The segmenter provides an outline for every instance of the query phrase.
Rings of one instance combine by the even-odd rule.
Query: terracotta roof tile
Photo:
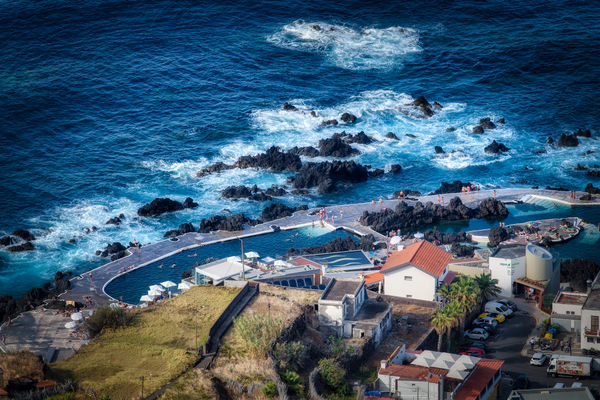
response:
[[[404,264],[411,264],[439,278],[448,264],[452,259],[452,254],[447,252],[424,240],[406,246],[403,250],[394,252],[387,260],[381,271],[383,272]]]
[[[477,367],[467,379],[461,388],[454,397],[454,400],[474,400],[484,391],[487,384],[491,381],[493,377],[503,365],[504,361],[488,359],[483,358],[477,363]]]
[[[454,279],[458,274],[457,272],[453,271],[448,271],[442,282],[444,284],[451,284]]]
[[[436,375],[440,375],[444,376],[448,373],[447,369],[436,368],[432,367],[426,367],[408,364],[404,365],[398,364],[389,364],[387,368],[383,369],[380,369],[379,374],[384,375],[389,375],[406,379],[426,381],[429,375],[429,382],[433,383],[437,383],[439,378]],[[430,373],[435,374],[435,375],[430,375]]]
[[[384,275],[380,272],[376,272],[364,276],[364,280],[365,284],[370,284],[378,282],[383,280],[384,279]]]

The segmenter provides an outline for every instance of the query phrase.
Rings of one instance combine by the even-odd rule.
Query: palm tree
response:
[[[454,322],[454,318],[450,315],[446,309],[439,309],[432,315],[431,326],[435,329],[438,336],[437,351],[440,352],[441,348],[442,337],[444,333],[447,333],[449,337],[449,330]]]
[[[448,330],[447,339],[447,351],[450,351],[451,342],[450,338],[450,334],[451,328],[456,327],[463,326],[463,318],[465,317],[465,313],[464,309],[460,303],[454,301],[446,305],[446,308],[445,308],[452,320],[452,323]]]
[[[485,304],[489,300],[496,297],[500,294],[501,288],[497,285],[499,280],[491,278],[491,274],[482,273],[482,274],[474,279],[479,289],[480,294],[481,298],[481,305]]]
[[[470,313],[478,301],[479,291],[478,287],[473,279],[465,276],[460,276],[451,286],[451,293],[450,297],[452,301],[457,303],[458,307],[462,308],[462,314],[459,319],[459,325],[461,337],[464,331],[464,321],[466,318],[466,314]]]
[[[443,284],[437,289],[437,294],[440,299],[442,303],[446,303],[446,301],[450,299],[451,293],[451,286],[447,284]]]

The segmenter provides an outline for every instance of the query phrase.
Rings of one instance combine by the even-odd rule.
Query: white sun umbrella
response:
[[[259,254],[257,252],[251,251],[245,253],[245,257],[250,259],[257,258],[255,259],[259,258]]]
[[[191,288],[192,286],[192,284],[188,282],[184,281],[180,282],[182,283],[179,283],[178,288],[180,290],[187,290]]]
[[[77,325],[78,324],[74,321],[71,321],[64,324],[65,328],[70,329],[75,329]]]
[[[154,297],[153,298],[157,296],[161,296],[163,292],[154,290],[149,290],[148,292],[148,296]]]
[[[396,245],[400,243],[401,241],[401,237],[399,236],[393,236],[390,240],[390,244],[392,245]]]
[[[78,312],[71,314],[71,319],[74,321],[79,321],[83,319],[83,316],[81,312]]]
[[[167,289],[177,286],[178,285],[171,281],[165,281],[161,283],[161,287],[162,286]]]
[[[165,288],[163,286],[159,285],[152,285],[148,288],[152,291],[164,292],[165,290]]]
[[[419,232],[415,233],[414,236],[415,238],[420,239],[424,238],[424,234]]]
[[[285,266],[288,264],[285,261],[281,260],[276,260],[274,263],[275,266]]]
[[[142,297],[141,295],[140,302],[150,302],[154,300],[153,297],[152,297],[148,295],[143,295]]]

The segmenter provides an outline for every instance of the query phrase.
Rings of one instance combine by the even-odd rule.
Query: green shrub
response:
[[[326,358],[319,361],[320,375],[323,382],[330,390],[340,395],[345,395],[349,392],[348,387],[345,381],[346,371],[332,358]]]
[[[75,396],[73,392],[66,392],[68,393],[64,393],[51,396],[47,397],[46,400],[74,400],[75,398]]]
[[[115,329],[133,324],[135,319],[134,314],[123,309],[119,308],[113,308],[108,305],[104,305],[97,308],[92,315],[85,322],[86,327],[91,337],[96,337],[104,328]]]
[[[269,398],[273,398],[278,396],[278,390],[277,385],[275,382],[271,381],[264,386],[263,385],[262,391],[263,395],[264,395]]]
[[[330,347],[330,351],[331,357],[336,360],[340,360],[344,357],[354,354],[355,350],[353,347],[346,346],[342,337],[329,336]]]
[[[273,351],[273,355],[277,363],[278,369],[283,370],[301,371],[305,367],[308,356],[308,347],[301,342],[295,340],[294,342],[282,343],[276,344]]]
[[[301,396],[303,392],[303,388],[302,381],[300,377],[296,372],[290,371],[286,371],[280,376],[286,385],[289,393],[295,396]]]

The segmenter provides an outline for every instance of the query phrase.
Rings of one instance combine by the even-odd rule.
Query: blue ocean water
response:
[[[599,160],[597,90],[600,85],[600,6],[585,1],[461,2],[394,2],[322,1],[311,6],[302,1],[222,2],[51,1],[0,2],[0,229],[2,234],[18,228],[30,229],[37,237],[34,252],[11,254],[0,251],[0,294],[16,295],[49,279],[57,270],[86,270],[102,263],[93,252],[113,241],[129,242],[134,237],[143,243],[159,240],[165,231],[187,221],[196,222],[223,209],[257,215],[266,204],[220,199],[219,191],[231,184],[257,184],[262,187],[285,183],[286,175],[250,170],[233,170],[197,179],[196,171],[214,161],[231,162],[241,155],[260,152],[274,144],[287,148],[297,145],[315,145],[318,140],[342,130],[353,133],[362,130],[378,139],[374,144],[358,146],[363,153],[354,159],[381,168],[399,162],[404,168],[400,175],[372,179],[335,195],[286,196],[283,203],[311,205],[366,200],[406,188],[431,191],[443,180],[469,180],[484,185],[518,186],[549,185],[582,189],[591,179],[573,168],[577,163],[592,164]],[[160,195],[182,200],[191,195],[201,207],[154,219],[135,219],[137,208]],[[423,120],[404,115],[399,108],[421,94],[445,107],[432,118]],[[579,128],[592,128],[593,138],[582,138],[578,148],[560,149],[546,145],[546,139]],[[505,118],[507,123],[478,137],[469,132],[481,117]],[[319,127],[321,121],[348,111],[360,117],[355,126]],[[512,151],[500,156],[485,154],[482,148],[494,139],[507,145]],[[106,220],[123,212],[128,219],[120,226],[105,225]],[[434,145],[456,152],[445,158],[434,158]],[[284,112],[280,107],[288,100],[302,112]],[[397,134],[399,142],[384,138],[387,131]],[[91,226],[99,227],[93,234],[84,233]]]

